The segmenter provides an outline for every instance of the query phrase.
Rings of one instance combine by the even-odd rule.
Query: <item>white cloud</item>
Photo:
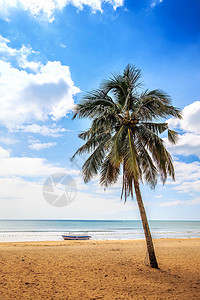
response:
[[[77,184],[78,190],[75,199],[71,204],[65,207],[54,207],[47,203],[42,194],[42,187],[43,181],[35,182],[37,181],[31,181],[20,178],[0,178],[0,187],[1,191],[0,204],[0,218],[23,219],[64,219],[92,219],[90,220],[99,219],[123,219],[127,218],[127,214],[131,213],[131,217],[137,216],[137,207],[135,202],[129,202],[125,205],[117,198],[112,198],[108,199],[104,196],[100,197],[96,197],[91,193],[85,193],[79,190],[79,186]]]
[[[33,144],[29,145],[29,148],[37,151],[52,147],[56,145],[56,143],[31,143]]]
[[[183,133],[179,135],[179,139],[177,144],[176,145],[172,145],[168,142],[166,138],[164,140],[169,151],[175,155],[181,155],[185,156],[194,155],[199,157],[200,159],[200,101],[196,101],[191,104],[185,107],[182,112],[183,113],[183,117],[181,120],[172,118],[167,121],[169,125],[170,128],[177,130],[178,129],[182,129]]]
[[[164,1],[162,0],[155,0],[151,3],[151,7],[154,7],[158,5]]]
[[[172,118],[168,120],[168,124],[173,128],[179,128],[183,130],[184,131],[193,133],[200,134],[200,101],[196,101],[191,104],[185,107],[182,112],[183,113],[183,117],[182,120]]]
[[[39,134],[45,136],[57,137],[61,136],[64,132],[68,132],[71,130],[66,130],[66,129],[59,126],[58,127],[55,123],[51,126],[52,125],[41,125],[35,124],[27,125],[23,126],[25,125],[17,126],[19,127],[15,128],[15,131],[19,131],[30,133],[34,133]]]
[[[179,134],[179,139],[177,145],[172,145],[168,142],[166,138],[164,140],[168,149],[174,156],[178,155],[187,156],[194,155],[200,158],[200,101],[197,101],[183,108],[183,116],[182,120],[172,118],[168,120],[170,128],[183,131],[183,133]],[[189,195],[187,196],[195,198],[190,200],[181,201],[181,200],[169,201],[161,204],[161,206],[172,206],[184,204],[184,205],[197,204],[200,202],[193,200],[198,198],[197,196],[200,192],[200,161],[194,161],[190,163],[183,162],[175,158],[175,163],[174,161],[176,176],[176,182],[167,181],[167,187],[173,190],[184,195]]]
[[[5,38],[0,35],[0,46],[1,44],[0,48],[1,50],[2,44],[6,44],[4,45],[5,48],[5,45],[10,42],[9,39]]]
[[[40,68],[43,65],[39,62],[35,61],[29,61],[28,58],[30,55],[34,55],[38,54],[37,52],[33,51],[33,50],[30,46],[30,45],[27,47],[23,45],[22,46],[20,49],[15,49],[11,47],[7,46],[10,42],[11,41],[5,38],[0,35],[0,52],[2,56],[2,60],[7,61],[11,60],[12,59],[16,59],[17,62],[20,68],[25,69],[29,69],[32,71],[37,72]]]
[[[174,164],[176,181],[168,180],[167,180],[166,184],[166,188],[172,188],[180,192],[184,191],[192,195],[195,191],[191,185],[192,182],[192,185],[198,186],[198,182],[200,181],[200,162],[196,161],[189,163],[184,162],[180,161],[174,161]],[[186,190],[187,187],[187,192]]]
[[[178,191],[182,193],[187,193],[192,195],[192,194],[196,193],[200,193],[200,179],[198,180],[190,181],[187,180],[187,178],[185,178],[185,181],[173,188],[173,189]],[[190,178],[188,179],[190,180]]]
[[[31,53],[31,49],[24,46],[20,47],[22,48],[18,50],[10,47],[6,44],[10,43],[10,40],[9,40],[5,38],[0,35],[0,53],[4,54],[2,55],[11,56],[18,56],[20,57],[22,55],[27,55]]]
[[[176,176],[176,181],[174,182],[170,181],[166,181],[165,194],[167,190],[171,192],[172,191],[174,192],[174,196],[175,196],[173,201],[168,201],[160,203],[159,206],[169,206],[184,205],[188,205],[199,204],[200,202],[199,193],[200,195],[200,162],[196,161],[189,163],[187,163],[179,161],[175,161],[174,164]],[[181,194],[185,198],[187,199],[183,200],[176,200],[176,195],[177,191],[179,194],[179,198]],[[166,197],[166,195],[163,196]]]
[[[6,145],[12,145],[18,142],[19,141],[14,138],[6,137],[1,136],[3,137],[0,137],[0,142]]]
[[[196,205],[200,204],[200,198],[194,198],[196,199],[186,200],[180,200],[170,201],[164,202],[159,204],[159,206],[167,207],[171,206],[184,205]]]
[[[62,43],[60,43],[60,47],[62,48],[66,48],[66,45]]]
[[[22,58],[19,60],[19,64],[20,68],[25,69],[29,69],[34,72],[37,73],[35,72],[39,71],[42,66],[42,64],[38,62],[32,61],[27,61],[27,59],[26,58]]]
[[[12,157],[8,151],[0,147],[0,187],[1,191],[0,204],[0,218],[39,218],[86,219],[92,219],[96,218],[103,219],[108,219],[125,218],[130,211],[132,217],[132,211],[137,208],[136,202],[130,201],[125,205],[119,200],[119,196],[112,195],[96,195],[96,184],[85,185],[78,171],[71,169],[66,169],[55,165],[49,164],[44,158],[18,157]],[[57,208],[53,207],[46,202],[42,194],[42,189],[44,178],[56,173],[65,173],[71,175],[76,182],[77,188],[77,194],[75,199],[68,207]]]
[[[196,161],[189,163],[187,163],[179,161],[175,161],[174,164],[175,165],[176,177],[178,182],[191,181],[199,180],[200,178],[200,162]]]
[[[33,0],[12,0],[10,1],[0,0],[0,9],[1,15],[5,20],[14,8],[17,9],[22,9],[28,12],[35,17],[40,17],[47,20],[51,22],[54,20],[54,13],[57,11],[62,11],[64,7],[70,4],[74,5],[78,10],[82,10],[84,6],[90,6],[93,12],[99,11],[103,12],[102,8],[102,4],[107,3],[111,4],[114,9],[123,5],[124,0]]]
[[[27,48],[23,45],[20,51],[7,46],[8,40],[2,37],[1,36],[0,45],[1,45],[0,52],[5,54],[5,60],[12,56],[16,57],[20,67],[31,67],[36,73],[29,73],[25,70],[21,70],[12,66],[10,62],[0,60],[0,68],[1,72],[0,81],[0,99],[1,103],[0,118],[0,122],[9,128],[12,129],[29,122],[38,121],[46,121],[50,116],[53,120],[57,120],[65,116],[74,107],[74,95],[80,91],[74,84],[71,78],[69,67],[61,65],[61,63],[57,61],[48,61],[45,65],[32,61],[28,61],[27,57],[34,52],[31,48]]]
[[[12,128],[24,123],[33,122],[34,120],[41,121],[47,120],[49,116],[54,120],[58,120],[60,118],[65,116],[69,111],[73,109],[74,103],[73,96],[80,91],[75,87],[70,74],[69,67],[66,66],[62,66],[60,62],[49,62],[41,68],[40,72],[36,74],[30,74],[25,71],[21,71],[13,67],[7,62],[0,61],[1,76],[0,79],[0,99],[1,103],[0,120],[5,126]]]
[[[180,126],[182,130],[191,132],[195,133],[200,134],[200,101],[197,101],[187,106],[183,109],[183,118],[184,119],[180,120]]]
[[[0,159],[4,158],[3,159],[10,157],[10,155],[9,151],[6,150],[1,147],[0,148]]]
[[[167,180],[165,187],[159,188],[159,192],[163,194],[160,198],[162,197],[161,202],[157,205],[162,206],[172,206],[185,205],[183,206],[191,205],[200,204],[200,200],[199,196],[200,192],[200,161],[194,161],[190,163],[187,163],[179,160],[175,160],[174,163],[175,173],[176,177],[176,181]],[[169,197],[173,197],[171,198],[175,200],[170,200]],[[159,198],[156,195],[155,198]]]
[[[78,170],[70,169],[65,168],[58,165],[49,163],[46,159],[37,157],[12,157],[9,151],[1,147],[0,148],[0,177],[34,177],[38,178],[41,177],[48,176],[55,173],[66,173],[70,175],[75,175],[75,176],[79,175],[79,171]]]
[[[169,151],[175,155],[181,155],[185,156],[194,155],[198,156],[200,159],[200,135],[193,133],[183,133],[185,134],[179,135],[179,139],[176,145],[172,145],[167,139],[168,138],[164,138],[165,144]]]
[[[1,147],[0,148],[0,176],[2,177],[17,176],[22,176],[35,177],[48,175],[59,172],[64,172],[67,171],[63,168],[51,165],[43,158],[21,157],[11,157],[9,151],[6,150]]]

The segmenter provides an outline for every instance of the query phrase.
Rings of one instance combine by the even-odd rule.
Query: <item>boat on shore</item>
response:
[[[83,232],[68,232],[70,233],[66,233],[62,235],[63,239],[66,240],[88,240],[92,237],[91,236],[87,234],[89,233]]]

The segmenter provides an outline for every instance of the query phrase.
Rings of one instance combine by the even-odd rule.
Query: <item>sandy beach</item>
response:
[[[0,299],[90,299],[200,299],[200,239],[159,239],[154,241],[158,260],[160,268],[159,270],[152,269],[145,264],[146,249],[144,240],[130,241],[81,241],[6,243],[0,243]]]

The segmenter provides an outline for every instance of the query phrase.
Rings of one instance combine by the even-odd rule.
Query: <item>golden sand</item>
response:
[[[146,252],[145,240],[133,241],[73,241],[51,242],[4,243],[0,243],[0,300],[9,299],[104,299],[112,300],[119,299],[200,299],[200,239],[160,239],[154,241],[157,256],[160,268],[159,270],[153,269],[145,265],[144,261]]]

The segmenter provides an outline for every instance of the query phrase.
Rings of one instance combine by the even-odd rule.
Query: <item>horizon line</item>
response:
[[[142,221],[139,219],[0,219],[0,221],[89,221],[93,222],[106,221],[112,222],[113,221]],[[173,219],[149,219],[149,221],[170,221],[174,222],[176,221],[180,222],[182,221],[187,222],[185,221],[192,222],[199,222],[200,220],[195,220]]]

